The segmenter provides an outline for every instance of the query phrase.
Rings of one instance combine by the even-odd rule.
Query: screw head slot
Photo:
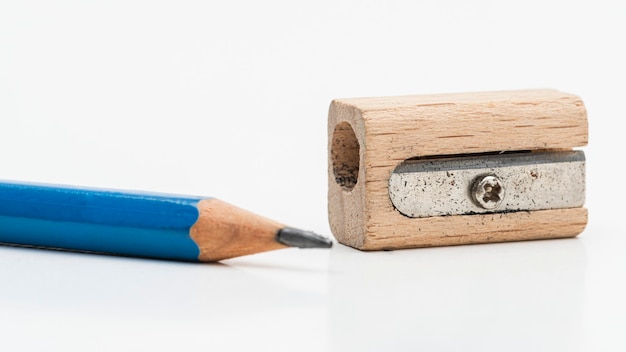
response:
[[[475,204],[484,209],[496,209],[503,201],[505,194],[504,183],[495,175],[483,175],[477,177],[474,181],[471,191],[471,195]]]

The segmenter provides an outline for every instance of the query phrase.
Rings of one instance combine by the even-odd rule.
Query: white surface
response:
[[[622,224],[624,194],[622,165],[624,104],[626,75],[623,39],[625,9],[611,2],[471,2],[317,1],[306,4],[273,1],[228,3],[129,1],[86,2],[4,1],[0,3],[0,178],[55,183],[212,195],[284,222],[329,234],[326,216],[326,114],[331,98],[551,87],[580,95],[589,110],[588,187],[589,228],[579,239],[368,253],[337,246],[330,251],[284,250],[227,261],[218,265],[199,265],[0,247],[0,349],[8,351],[161,350],[364,350],[593,351],[626,349],[625,228]]]

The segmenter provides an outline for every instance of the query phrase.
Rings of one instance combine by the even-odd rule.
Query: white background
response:
[[[554,88],[582,96],[590,115],[587,205],[591,213],[588,229],[578,239],[365,253],[338,245],[330,251],[285,250],[236,259],[212,266],[0,247],[0,349],[4,351],[169,350],[333,350],[622,351],[626,349],[626,272],[623,164],[626,79],[624,44],[626,10],[616,1],[517,1],[317,1],[305,3],[290,1],[0,1],[0,179],[6,179],[215,196],[283,222],[330,235],[326,212],[327,107],[333,98],[535,88]]]

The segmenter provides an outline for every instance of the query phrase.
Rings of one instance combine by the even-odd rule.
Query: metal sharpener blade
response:
[[[389,181],[389,196],[394,207],[405,216],[417,218],[438,216],[539,210],[581,207],[585,200],[585,157],[583,151],[562,151],[558,152],[523,152],[409,160],[402,163],[392,172]]]

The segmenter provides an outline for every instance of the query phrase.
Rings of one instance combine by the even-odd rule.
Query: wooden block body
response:
[[[339,99],[331,103],[328,122],[329,149],[329,219],[332,232],[341,243],[363,250],[391,249],[567,237],[573,237],[582,232],[587,222],[587,209],[577,208],[523,212],[419,218],[409,218],[395,210],[389,198],[388,181],[393,170],[404,160],[416,157],[527,150],[567,150],[587,144],[587,115],[582,101],[576,96],[552,90],[517,91],[375,98]]]

